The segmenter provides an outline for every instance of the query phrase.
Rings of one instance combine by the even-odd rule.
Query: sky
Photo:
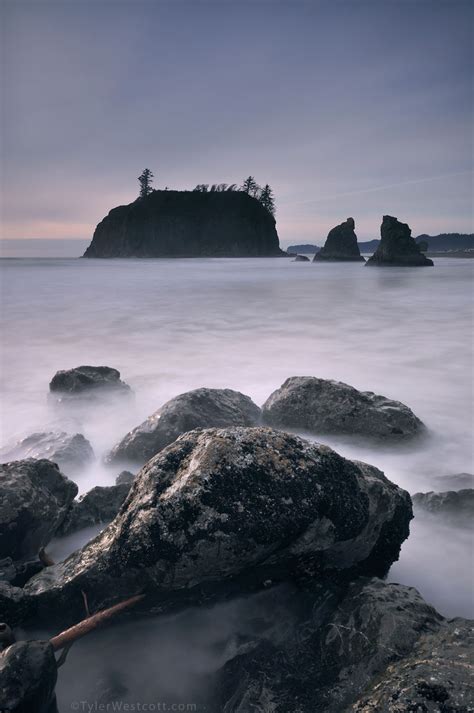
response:
[[[29,1],[2,0],[1,140],[2,236],[8,239],[91,239],[95,225],[114,207],[135,200],[138,190],[137,177],[146,166],[155,172],[155,188],[191,189],[198,183],[239,183],[250,174],[274,187],[277,225],[282,246],[306,241],[321,244],[330,228],[353,215],[360,241],[378,237],[382,214],[394,215],[411,226],[413,233],[472,232],[473,109],[472,56],[474,4],[469,0],[192,0],[90,0]]]

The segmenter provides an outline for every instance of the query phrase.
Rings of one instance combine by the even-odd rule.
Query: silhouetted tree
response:
[[[268,210],[271,215],[275,215],[275,204],[274,195],[272,190],[269,184],[266,184],[263,189],[262,189],[258,198],[264,207]]]
[[[261,189],[253,177],[254,176],[250,176],[244,180],[241,190],[254,197],[257,197]]]
[[[153,190],[151,186],[154,176],[150,169],[146,168],[138,178],[140,186],[139,196],[143,198],[150,194]]]

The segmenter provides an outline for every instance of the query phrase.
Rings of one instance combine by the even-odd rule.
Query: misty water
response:
[[[473,261],[441,258],[432,269],[366,268],[359,264],[325,264],[295,263],[288,259],[102,260],[3,259],[1,306],[4,340],[1,357],[2,431],[5,445],[35,431],[54,429],[83,433],[91,442],[97,458],[92,466],[73,476],[83,493],[96,484],[113,484],[120,469],[103,466],[102,457],[124,434],[176,394],[201,386],[239,389],[260,405],[290,375],[309,375],[340,380],[364,390],[371,390],[408,404],[430,429],[424,441],[390,447],[325,436],[319,438],[347,457],[366,461],[380,467],[389,478],[412,493],[440,489],[436,477],[473,471],[472,432],[472,283]],[[210,610],[193,610],[152,623],[120,626],[79,643],[70,653],[71,664],[62,669],[58,691],[60,702],[89,693],[100,677],[112,677],[126,665],[124,653],[111,663],[121,636],[129,641],[136,665],[129,686],[157,696],[160,690],[176,701],[193,694],[195,679],[222,664],[232,646],[232,639],[265,603],[263,596],[217,605]],[[435,518],[417,517],[388,579],[415,586],[444,616],[473,615],[472,562],[472,536],[468,531],[446,525]],[[84,364],[116,367],[135,393],[134,400],[120,399],[91,407],[61,408],[47,400],[48,384],[55,371]],[[51,553],[61,559],[95,533],[95,529],[52,544]],[[158,638],[162,642],[152,655],[159,677],[137,663],[147,660],[150,643]],[[84,676],[74,677],[74,661],[83,668]]]

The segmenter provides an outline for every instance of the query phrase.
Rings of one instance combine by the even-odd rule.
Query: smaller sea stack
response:
[[[365,260],[360,254],[355,231],[355,220],[351,217],[344,222],[329,231],[324,247],[314,256],[313,261],[355,261],[364,262]]]
[[[411,235],[411,228],[406,224],[398,221],[396,217],[385,215],[381,226],[381,241],[375,252],[366,264],[380,266],[433,266],[433,262],[422,253],[419,246]]]

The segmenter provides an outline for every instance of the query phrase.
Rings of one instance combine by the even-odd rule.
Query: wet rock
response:
[[[129,386],[124,382],[120,380],[120,371],[106,366],[81,366],[67,370],[57,371],[49,385],[50,392],[59,395],[81,395],[94,393],[98,390],[112,391],[115,393],[124,393],[129,394],[131,390]]]
[[[185,432],[198,428],[237,426],[252,426],[258,423],[260,416],[260,410],[247,395],[228,389],[218,389],[200,388],[182,394],[168,401],[145,421],[127,434],[113,449],[107,458],[108,462],[130,462],[142,465]]]
[[[0,468],[0,558],[10,557],[14,560],[24,560],[37,555],[40,549],[46,546],[63,521],[67,511],[78,491],[77,485],[61,473],[57,465],[48,460],[27,459],[3,464]]]
[[[13,585],[5,581],[0,580],[0,609],[1,617],[12,626],[16,626],[28,617],[29,609],[29,601],[24,591],[21,587]]]
[[[382,266],[433,266],[433,262],[429,259],[421,252],[420,247],[411,236],[411,230],[407,224],[399,222],[395,217],[384,215],[381,227],[381,240],[379,245],[374,253],[365,264],[369,266],[375,265]]]
[[[373,680],[382,673],[390,663],[410,654],[422,633],[438,632],[444,620],[414,589],[396,584],[387,584],[378,579],[360,578],[339,595],[334,590],[329,600],[327,588],[315,588],[295,595],[292,603],[285,602],[285,606],[293,615],[294,621],[281,627],[279,641],[272,637],[255,637],[254,641],[239,650],[223,667],[216,678],[217,709],[230,713],[246,713],[251,710],[270,710],[274,713],[340,713],[353,703]],[[280,612],[277,604],[274,608],[276,615],[284,624],[290,620],[289,613]]]
[[[356,713],[467,713],[474,710],[474,698],[472,654],[474,647],[473,622],[465,619],[455,619],[446,623],[433,633],[423,632],[410,655],[389,665],[381,679],[374,681],[371,687],[350,710]]]
[[[128,498],[115,520],[94,539],[62,563],[48,568],[27,583],[25,591],[43,617],[79,619],[83,607],[81,591],[88,591],[89,606],[97,611],[120,599],[143,591],[148,597],[137,607],[156,612],[233,590],[259,589],[267,583],[295,577],[317,577],[328,571],[334,579],[357,571],[383,575],[398,556],[401,544],[408,535],[412,514],[410,497],[372,466],[345,460],[326,446],[311,444],[295,436],[264,428],[234,428],[188,432],[156,456],[137,474]]]
[[[17,587],[21,587],[33,576],[42,570],[44,566],[41,561],[37,558],[23,562],[14,562],[10,556],[0,561],[0,581],[9,583]]]
[[[414,509],[436,516],[437,519],[445,521],[450,524],[461,527],[471,527],[474,520],[474,489],[465,489],[457,491],[418,493],[412,496]]]
[[[0,656],[0,710],[15,713],[57,713],[56,699],[54,691],[57,677],[57,668],[53,649],[50,643],[46,641],[23,641],[10,645]]]
[[[308,257],[304,255],[296,255],[293,261],[296,262],[308,262],[310,261]]]
[[[348,218],[346,221],[330,230],[323,248],[314,256],[313,262],[324,261],[354,261],[365,262],[365,258],[361,256],[355,231],[355,222],[353,218]]]
[[[74,532],[96,524],[107,523],[114,519],[127,496],[131,486],[131,481],[113,486],[96,486],[78,499],[74,501],[69,509],[63,522],[57,533],[58,537],[68,535]]]
[[[47,459],[56,463],[64,471],[74,471],[83,467],[94,460],[94,452],[88,440],[81,434],[70,435],[64,432],[44,432],[32,434],[13,445],[2,450],[1,457],[3,461],[9,461],[29,458],[42,459]]]
[[[126,484],[130,485],[132,484],[135,477],[135,475],[129,471],[125,470],[124,470],[117,476],[116,481],[115,480],[116,485],[122,485]]]
[[[291,377],[267,399],[262,408],[263,422],[273,426],[301,430],[317,434],[331,433],[348,435],[355,434],[368,438],[394,440],[408,438],[421,434],[425,428],[422,423],[406,405],[371,392],[362,392],[344,383],[312,377]]]

